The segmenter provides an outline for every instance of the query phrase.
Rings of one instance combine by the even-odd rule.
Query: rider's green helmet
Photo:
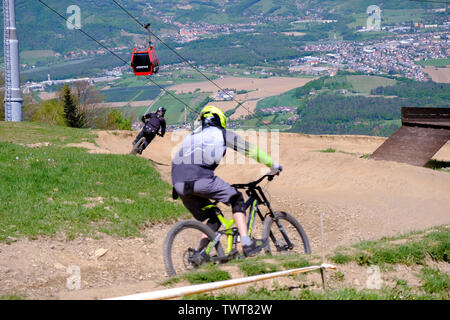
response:
[[[225,114],[220,109],[216,107],[211,105],[207,105],[201,110],[200,117],[201,120],[211,117],[218,118],[218,119],[220,123],[219,124],[222,128],[226,129],[227,120]]]

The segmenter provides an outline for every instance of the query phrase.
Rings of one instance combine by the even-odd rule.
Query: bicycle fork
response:
[[[281,224],[279,220],[280,219],[274,218],[273,220],[277,225],[283,237],[287,244],[287,249],[291,250],[293,249],[295,245],[291,242],[284,228]],[[277,248],[278,250],[279,246],[277,243],[277,240],[274,235],[272,231],[271,230],[269,235],[272,240]]]

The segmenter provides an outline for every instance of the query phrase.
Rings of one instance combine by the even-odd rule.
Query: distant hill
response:
[[[251,66],[268,64],[277,64],[279,60],[296,58],[305,53],[300,49],[305,43],[328,39],[333,35],[345,40],[360,40],[369,36],[376,37],[376,34],[363,36],[355,30],[366,23],[367,16],[366,9],[373,2],[369,0],[311,0],[307,1],[289,0],[280,1],[270,0],[186,0],[182,1],[166,0],[149,1],[145,0],[119,0],[119,3],[142,23],[151,22],[153,31],[173,48],[177,48],[179,54],[196,63],[225,65],[236,64]],[[65,78],[77,76],[92,76],[102,70],[111,68],[122,64],[117,58],[109,54],[99,57],[93,57],[92,51],[88,57],[76,57],[75,64],[67,64],[61,57],[74,51],[100,50],[101,46],[76,30],[69,30],[63,20],[38,1],[16,0],[16,13],[22,64],[27,64],[27,68],[22,77],[23,81],[46,79],[49,72],[53,78]],[[81,28],[108,48],[133,47],[136,41],[146,43],[146,32],[111,0],[98,1],[94,0],[42,0],[68,19],[67,8],[71,5],[78,5],[81,10]],[[382,21],[399,22],[428,17],[431,13],[423,10],[441,6],[443,4],[406,1],[393,1],[381,0],[377,2],[383,11]],[[159,54],[161,65],[183,62],[182,60],[158,41],[154,39],[154,43]],[[180,30],[186,27],[199,29],[199,39],[189,42],[179,43]],[[294,23],[299,20],[308,21],[320,21],[324,19],[330,19],[338,22],[328,23]],[[233,28],[233,32],[215,31],[213,25]],[[128,62],[130,52],[126,50],[119,54]],[[206,34],[202,34],[202,29],[206,26],[213,26]],[[0,51],[3,52],[3,42],[0,42]],[[0,29],[4,28],[1,22]]]
[[[268,0],[232,0],[228,1],[218,0],[186,0],[182,1],[166,0],[149,1],[145,0],[119,0],[121,4],[142,22],[151,22],[155,31],[162,35],[178,32],[179,28],[172,22],[185,23],[197,23],[220,24],[258,21],[262,18],[289,17],[293,19],[320,15],[326,18],[344,17],[348,18],[353,15],[364,14],[367,7],[372,4],[373,0],[312,0],[306,1],[286,0],[282,1]],[[52,50],[62,53],[77,49],[98,48],[98,45],[75,30],[68,30],[64,21],[42,5],[39,1],[16,0],[16,9],[18,32],[21,50],[47,50],[51,46]],[[110,0],[99,1],[93,0],[63,0],[59,1],[51,0],[44,0],[47,4],[68,17],[66,11],[69,5],[77,5],[81,8],[82,20],[82,29],[111,46],[115,46],[133,43],[133,37],[121,35],[121,29],[128,33],[145,35],[142,29]],[[379,0],[377,4],[383,9],[400,9],[405,10],[421,8],[430,8],[442,6],[441,4],[420,2]]]
[[[256,108],[256,115],[253,119],[253,126],[263,126],[262,121],[269,121],[269,126],[274,127],[286,123],[286,119],[292,117],[293,113],[279,112],[273,114],[270,108],[283,106],[297,108],[296,119],[291,125],[289,131],[310,134],[358,134],[380,136],[391,136],[400,126],[401,107],[405,106],[418,107],[448,107],[450,85],[431,82],[417,82],[409,79],[341,73],[334,77],[326,76],[312,81],[303,86],[280,95],[267,98],[260,101]]]

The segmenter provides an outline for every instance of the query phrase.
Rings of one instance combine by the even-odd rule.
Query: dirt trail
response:
[[[450,223],[450,173],[390,162],[372,160],[361,157],[374,151],[386,139],[377,137],[355,136],[316,136],[284,133],[279,136],[279,158],[270,142],[265,148],[285,167],[283,173],[266,187],[274,209],[290,212],[302,223],[310,239],[313,252],[320,255],[322,245],[320,231],[320,213],[324,213],[324,226],[327,253],[339,246],[351,244],[363,239],[374,239],[438,225]],[[0,294],[24,294],[31,299],[89,299],[102,298],[153,290],[160,287],[165,275],[161,252],[162,242],[172,224],[160,224],[146,227],[142,238],[118,239],[107,236],[101,239],[77,239],[73,241],[65,241],[61,238],[29,240],[21,240],[10,245],[0,243]],[[168,133],[164,139],[157,137],[143,154],[145,158],[151,159],[165,180],[169,181],[170,173],[171,152],[187,133]],[[245,160],[245,164],[234,164],[229,160],[237,156],[233,151],[228,151],[216,174],[231,183],[250,181],[268,170],[259,165]],[[134,133],[126,132],[98,131],[97,145],[86,143],[80,146],[95,152],[126,154],[130,151]],[[72,264],[81,268],[81,290],[70,290],[66,289],[67,269]],[[450,145],[449,142],[434,158],[450,162]],[[334,153],[318,152],[329,148],[336,149]]]

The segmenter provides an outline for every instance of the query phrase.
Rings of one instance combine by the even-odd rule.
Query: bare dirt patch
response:
[[[41,92],[40,94],[39,92],[39,97],[43,100],[49,100],[57,98],[58,94],[57,92]]]
[[[448,66],[444,68],[439,68],[431,66],[428,66],[424,68],[425,73],[426,73],[430,76],[433,81],[440,83],[450,83],[450,67]]]
[[[152,104],[153,100],[144,100],[140,101],[133,101],[113,102],[107,102],[94,104],[96,108],[111,108],[130,107],[137,108],[139,107],[148,106]]]
[[[289,36],[303,36],[307,34],[303,32],[295,32],[289,31],[291,32],[282,32],[282,34]]]
[[[0,262],[0,295],[16,294],[29,299],[99,299],[124,294],[130,294],[140,290],[151,290],[155,288],[163,288],[160,284],[166,277],[163,267],[162,260],[155,263],[162,255],[162,242],[164,237],[171,225],[162,224],[147,227],[143,232],[145,236],[141,238],[118,239],[106,235],[101,239],[83,238],[67,241],[63,235],[53,238],[40,237],[32,240],[23,239],[9,245],[4,243],[0,244],[0,254],[2,258]],[[68,280],[75,275],[74,269],[79,267],[80,283],[79,291],[74,285],[68,285]]]

